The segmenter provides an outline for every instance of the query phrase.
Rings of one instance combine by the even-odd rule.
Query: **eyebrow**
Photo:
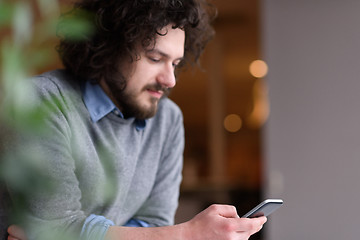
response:
[[[163,57],[170,59],[170,55],[160,50],[156,49],[150,49],[152,50],[148,50],[144,51],[147,53],[145,54],[152,53],[153,53],[161,55]],[[182,61],[184,58],[184,57],[180,57],[175,59],[176,60]]]

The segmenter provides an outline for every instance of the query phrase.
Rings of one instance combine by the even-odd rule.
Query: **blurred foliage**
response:
[[[14,136],[21,135],[31,136],[31,134],[39,134],[44,117],[47,113],[36,107],[31,98],[32,92],[31,86],[26,79],[40,71],[49,69],[58,62],[54,52],[57,36],[57,28],[61,10],[67,6],[60,4],[60,0],[0,0],[0,115],[0,138],[1,142],[13,140]],[[26,196],[29,191],[50,191],[51,187],[45,180],[40,153],[36,152],[31,146],[23,146],[22,153],[18,154],[6,154],[1,143],[0,150],[0,179],[6,179],[7,183],[17,194],[18,198],[14,202],[16,211],[11,212],[11,222],[20,222],[26,208]],[[61,20],[62,35],[76,40],[91,32],[91,25],[86,14],[78,14]],[[18,118],[21,121],[13,121]],[[4,187],[0,186],[0,191]]]

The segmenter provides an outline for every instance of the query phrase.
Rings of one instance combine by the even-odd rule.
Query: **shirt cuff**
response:
[[[100,240],[104,239],[104,237],[109,227],[116,225],[110,220],[105,218],[105,217],[93,214],[92,214],[88,217],[87,217],[82,228],[81,234],[80,235],[80,239],[85,240]]]
[[[109,227],[115,225],[111,220],[107,219],[103,216],[95,215],[96,214],[92,214],[88,217],[87,217],[82,228],[82,230],[80,236],[82,240],[100,240],[104,239],[104,237]],[[130,227],[151,227],[149,226],[151,225],[144,221],[136,219],[131,219],[123,226]]]
[[[150,223],[149,225],[147,222],[140,220],[136,219],[132,218],[134,219],[130,219],[124,226],[129,227],[150,227]]]

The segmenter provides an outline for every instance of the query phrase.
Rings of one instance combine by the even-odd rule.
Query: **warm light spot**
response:
[[[248,127],[254,129],[260,128],[266,121],[267,120],[269,115],[270,109],[268,101],[268,93],[267,87],[263,79],[256,79],[256,80],[253,87],[253,108],[249,116],[247,117],[246,122]]]
[[[242,120],[238,115],[234,114],[229,114],[224,120],[224,126],[227,131],[232,132],[236,132],[240,130],[242,126]]]
[[[268,67],[266,63],[262,60],[256,60],[252,62],[249,67],[249,72],[250,70],[251,75],[257,78],[262,78],[266,75],[268,71]]]

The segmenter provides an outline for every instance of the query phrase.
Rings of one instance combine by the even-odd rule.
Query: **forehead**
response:
[[[174,58],[182,58],[184,54],[185,37],[185,33],[183,29],[177,28],[173,29],[171,25],[169,25],[159,30],[159,34],[156,35],[154,48],[151,50],[154,50],[162,52]]]

